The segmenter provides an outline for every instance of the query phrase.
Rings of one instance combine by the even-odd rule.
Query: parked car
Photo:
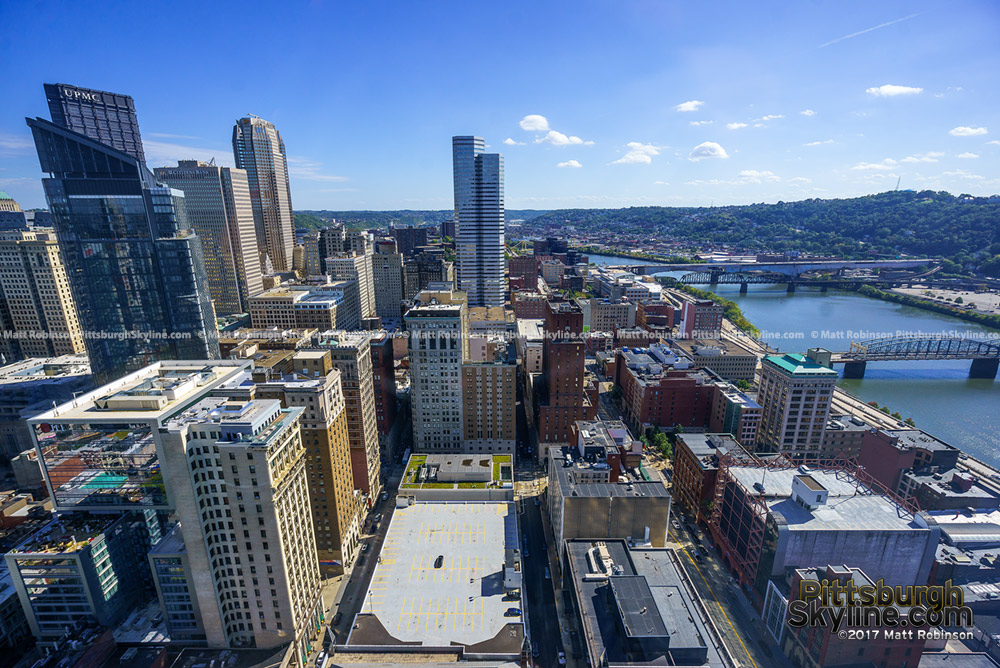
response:
[[[557,654],[557,660],[559,665],[561,666],[565,666],[566,664],[566,659],[565,652],[560,650]]]
[[[532,656],[537,658],[540,654],[540,651],[537,642],[533,642],[532,647]]]
[[[361,548],[361,552],[367,552],[367,551],[369,548],[370,547],[368,543],[362,543]]]
[[[545,579],[551,579],[551,575],[550,570],[548,566],[546,566],[544,570],[544,573]]]
[[[504,617],[517,617],[521,616],[521,608],[512,607],[507,609],[504,613]]]
[[[339,624],[343,617],[343,613],[341,612],[337,612],[333,618],[332,623],[332,624],[335,628]]]
[[[444,556],[439,554],[434,563],[434,568],[438,569],[442,567],[443,566]]]

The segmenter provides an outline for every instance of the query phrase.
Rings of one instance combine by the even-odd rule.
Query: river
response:
[[[1000,338],[1000,333],[985,327],[932,312],[865,297],[852,292],[833,290],[823,293],[819,289],[801,288],[789,295],[784,285],[751,285],[747,294],[741,295],[737,285],[719,285],[712,288],[717,294],[738,303],[748,319],[761,330],[763,340],[782,352],[803,352],[810,347],[819,346],[835,351],[847,351],[852,341],[900,333],[951,333],[976,336],[994,335]],[[969,361],[928,361],[869,363],[864,380],[839,380],[841,387],[865,401],[875,401],[914,420],[919,427],[994,467],[1000,467],[1000,380],[968,379]],[[590,261],[600,265],[640,264],[635,260],[591,254]]]

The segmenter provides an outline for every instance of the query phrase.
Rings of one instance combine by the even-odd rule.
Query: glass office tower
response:
[[[56,125],[85,135],[130,155],[144,165],[145,160],[142,142],[132,97],[122,94],[76,87],[65,84],[43,84],[52,120]]]
[[[272,123],[256,116],[249,116],[239,120],[234,127],[232,140],[236,167],[247,172],[261,266],[263,273],[292,271],[293,267],[294,227],[286,151],[280,134]]]
[[[469,307],[500,306],[504,305],[506,288],[505,269],[504,171],[502,154],[486,153],[483,138],[471,136],[454,136],[453,141],[453,167],[455,216],[457,243],[458,289],[467,293]]]
[[[42,170],[50,175],[42,181],[76,303],[95,382],[104,383],[163,359],[207,359],[219,357],[218,338],[204,266],[201,243],[188,225],[182,192],[157,184],[152,174],[137,157],[40,118],[26,120],[32,131]]]

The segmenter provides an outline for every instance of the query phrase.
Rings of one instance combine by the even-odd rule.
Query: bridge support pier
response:
[[[995,379],[1000,369],[1000,359],[994,358],[990,359],[973,359],[970,369],[969,377],[979,379]]]
[[[747,294],[748,292],[748,284],[746,283],[741,283],[739,293],[742,294]]]
[[[792,294],[796,292],[795,283],[790,281],[787,285],[787,292],[788,294]]]
[[[854,362],[849,362],[845,363],[844,374],[844,379],[864,379],[867,363],[864,361],[856,361]]]

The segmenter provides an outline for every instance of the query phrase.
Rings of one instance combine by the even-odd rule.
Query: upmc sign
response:
[[[74,88],[64,87],[61,90],[62,95],[68,99],[75,100],[82,100],[99,103],[103,102],[100,95],[96,93]]]

